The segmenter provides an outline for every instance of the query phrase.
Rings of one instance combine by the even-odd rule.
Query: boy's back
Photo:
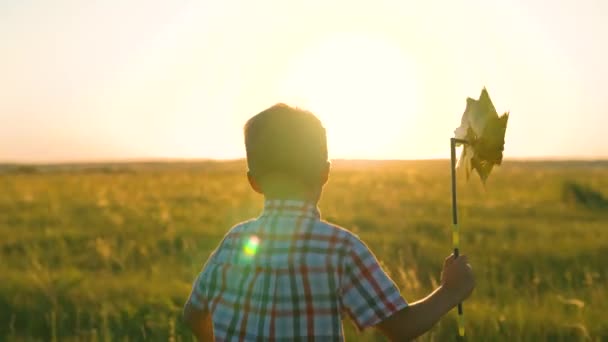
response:
[[[198,277],[184,309],[184,319],[200,341],[218,340],[223,341],[339,341],[343,339],[341,321],[345,314],[350,316],[360,329],[374,325],[394,341],[408,340],[425,332],[444,314],[472,292],[474,284],[471,270],[464,255],[456,259],[452,255],[445,260],[441,286],[424,299],[408,305],[369,249],[355,236],[346,230],[321,221],[316,206],[330,172],[325,128],[312,113],[278,104],[254,116],[246,123],[244,132],[248,168],[247,177],[253,190],[265,196],[265,210],[259,218],[238,225],[227,234]]]
[[[319,213],[315,204],[302,201],[284,200],[266,200],[263,214],[258,218],[238,225],[229,232],[211,257],[196,282],[190,302],[199,308],[212,312],[213,329],[217,340],[265,341],[270,340],[283,341],[304,340],[331,341],[342,340],[342,319],[347,313],[360,328],[374,325],[407,306],[397,288],[381,269],[373,255],[361,241],[348,231],[319,220]]]

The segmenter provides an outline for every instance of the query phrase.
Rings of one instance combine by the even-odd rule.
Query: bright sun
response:
[[[399,46],[390,41],[367,35],[342,34],[329,38],[307,49],[291,65],[281,87],[281,97],[290,104],[311,110],[321,119],[328,132],[328,140],[330,156],[344,158],[386,158],[400,154],[398,150],[406,148],[406,135],[414,131],[416,116],[416,79],[413,67]]]

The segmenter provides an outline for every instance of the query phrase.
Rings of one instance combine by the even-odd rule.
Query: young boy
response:
[[[265,196],[265,206],[260,217],[234,226],[210,257],[194,284],[192,292],[184,308],[184,320],[200,341],[343,341],[342,319],[347,314],[359,328],[376,327],[392,341],[409,340],[426,332],[447,312],[470,295],[474,287],[474,279],[466,256],[445,258],[440,286],[424,299],[408,305],[396,286],[383,270],[374,255],[360,239],[349,231],[321,220],[317,205],[324,185],[328,179],[330,164],[328,160],[325,129],[313,113],[281,104],[277,104],[251,118],[246,124],[244,130],[248,167],[248,179],[252,189]]]

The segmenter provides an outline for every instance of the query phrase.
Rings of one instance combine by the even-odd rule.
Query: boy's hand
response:
[[[407,307],[401,310],[379,323],[377,327],[381,331],[392,341],[408,341],[417,337],[430,329],[439,319],[460,302],[468,297],[471,293],[475,285],[474,279],[471,267],[468,263],[466,255],[460,256],[456,258],[452,254],[445,260],[441,280],[441,286],[423,299],[411,304]]]
[[[452,254],[445,259],[443,269],[441,276],[441,282],[442,286],[450,295],[455,301],[455,303],[459,303],[470,296],[475,286],[475,282],[471,266],[468,262],[466,255],[461,255],[457,258]]]

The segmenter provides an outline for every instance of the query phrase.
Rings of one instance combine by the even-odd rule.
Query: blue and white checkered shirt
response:
[[[211,314],[216,341],[343,341],[342,322],[343,315],[347,314],[360,329],[375,325],[407,306],[397,287],[382,269],[374,255],[360,239],[347,230],[320,220],[319,212],[314,204],[299,201],[283,200],[270,200],[265,203],[264,211],[259,218],[242,223],[232,228],[209,259],[194,284],[189,300],[192,306]]]

